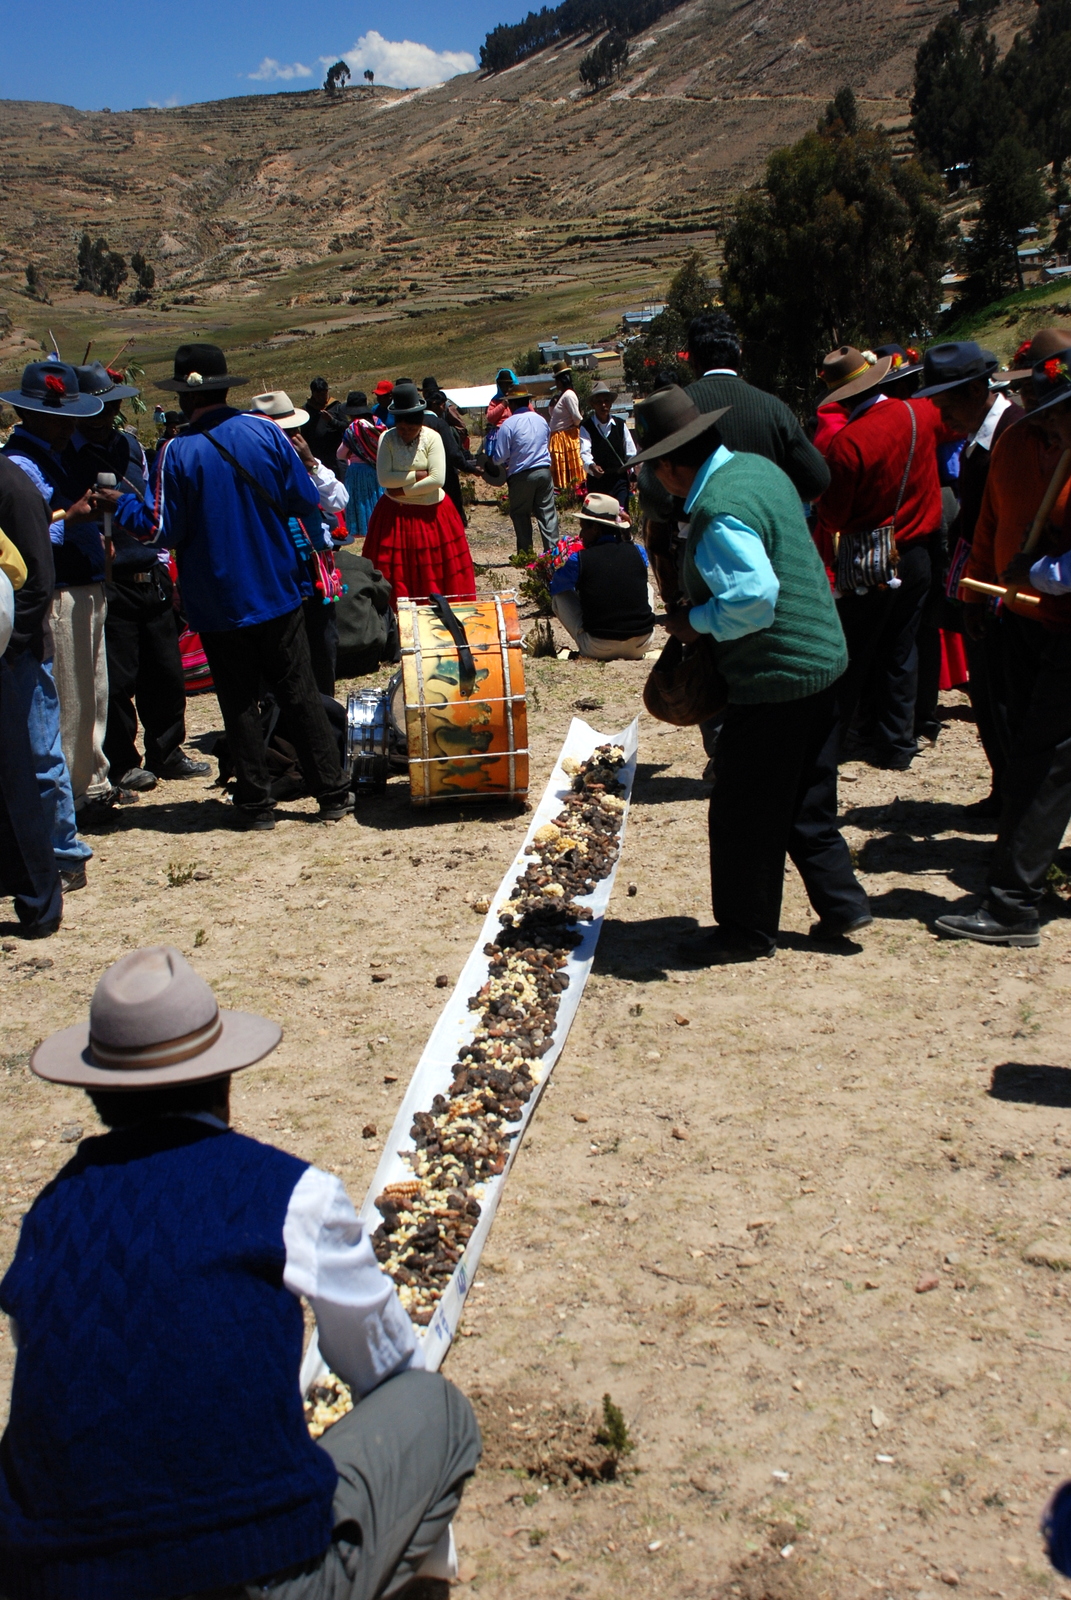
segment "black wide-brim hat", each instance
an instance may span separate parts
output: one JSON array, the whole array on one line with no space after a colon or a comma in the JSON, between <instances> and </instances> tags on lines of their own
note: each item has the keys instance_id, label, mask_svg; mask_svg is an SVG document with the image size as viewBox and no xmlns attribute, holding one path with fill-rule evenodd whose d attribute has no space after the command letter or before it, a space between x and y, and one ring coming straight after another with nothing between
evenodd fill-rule
<instances>
[{"instance_id":1,"label":"black wide-brim hat","mask_svg":"<svg viewBox=\"0 0 1071 1600\"><path fill-rule=\"evenodd\" d=\"M731 407L724 407L708 412L699 412L683 388L676 384L657 390L635 406L634 432L641 449L629 462L630 467L661 458L713 429Z\"/></svg>"},{"instance_id":2,"label":"black wide-brim hat","mask_svg":"<svg viewBox=\"0 0 1071 1600\"><path fill-rule=\"evenodd\" d=\"M76 367L80 391L84 394L95 395L105 404L139 396L140 388L116 380L106 366L99 361Z\"/></svg>"},{"instance_id":3,"label":"black wide-brim hat","mask_svg":"<svg viewBox=\"0 0 1071 1600\"><path fill-rule=\"evenodd\" d=\"M1071 351L1064 351L1033 367L1033 389L1035 403L1022 420L1033 420L1042 412L1071 399Z\"/></svg>"},{"instance_id":4,"label":"black wide-brim hat","mask_svg":"<svg viewBox=\"0 0 1071 1600\"><path fill-rule=\"evenodd\" d=\"M19 390L0 393L0 399L22 411L79 418L86 418L100 414L104 403L97 395L81 393L77 371L71 364L55 361L29 363L24 369Z\"/></svg>"},{"instance_id":5,"label":"black wide-brim hat","mask_svg":"<svg viewBox=\"0 0 1071 1600\"><path fill-rule=\"evenodd\" d=\"M221 348L210 344L184 344L179 347L174 357L174 374L172 378L158 380L155 387L169 392L188 393L226 389L247 384L250 379L227 372L227 359Z\"/></svg>"},{"instance_id":6,"label":"black wide-brim hat","mask_svg":"<svg viewBox=\"0 0 1071 1600\"><path fill-rule=\"evenodd\" d=\"M971 341L932 346L924 355L924 382L913 398L928 398L978 379L987 379L999 368L999 361L995 354Z\"/></svg>"}]
</instances>

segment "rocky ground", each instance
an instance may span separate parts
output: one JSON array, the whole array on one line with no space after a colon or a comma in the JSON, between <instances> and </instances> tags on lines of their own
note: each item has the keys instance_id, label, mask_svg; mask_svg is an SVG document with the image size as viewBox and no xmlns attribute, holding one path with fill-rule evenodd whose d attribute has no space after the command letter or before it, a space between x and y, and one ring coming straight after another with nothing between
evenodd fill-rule
<instances>
[{"instance_id":1,"label":"rocky ground","mask_svg":"<svg viewBox=\"0 0 1071 1600\"><path fill-rule=\"evenodd\" d=\"M795 872L786 873L783 946L774 960L697 972L681 960L676 941L709 917L702 748L694 731L663 728L641 714L640 763L617 887L581 1010L510 1179L446 1372L478 1400L486 1456L457 1521L463 1575L456 1596L593 1600L625 1594L803 1600L826 1597L1060 1594L1035 1530L1047 1494L1071 1469L1071 1340L1065 1328L1071 1246L1071 1074L1068 1067L1071 930L1056 902L1039 951L996 950L934 940L931 917L980 889L991 838L956 809L984 792L984 767L963 695L946 695L942 739L904 775L845 766L841 809L878 921L843 951L815 948L806 937L811 916ZM37 1083L26 1066L36 1040L84 1015L98 973L125 949L165 939L189 954L227 1005L265 1011L285 1024L281 1050L235 1080L237 1126L341 1173L359 1202L432 1021L480 926L470 902L495 888L526 826L522 813L498 808L418 812L397 779L353 821L321 826L310 801L288 804L273 835L232 834L219 793L203 782L162 784L95 839L89 889L70 898L62 933L46 944L1 941L3 1056L0 1060L0 1247L7 1260L26 1206L96 1120L81 1094ZM645 666L533 660L528 663L533 796L539 796L578 699L602 701L586 720L615 733L637 713ZM583 1482L605 1393L622 1409L634 1446L615 1482ZM485 587L506 584L507 522L480 507L471 532ZM220 724L213 697L190 704L191 743L205 743ZM14 1359L6 1329L0 1339L4 1379Z\"/></svg>"}]
</instances>

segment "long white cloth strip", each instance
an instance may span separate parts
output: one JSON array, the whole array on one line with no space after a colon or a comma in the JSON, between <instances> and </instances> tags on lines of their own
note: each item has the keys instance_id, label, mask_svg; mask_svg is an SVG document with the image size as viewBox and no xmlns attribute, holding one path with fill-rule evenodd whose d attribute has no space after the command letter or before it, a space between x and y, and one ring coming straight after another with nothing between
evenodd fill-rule
<instances>
[{"instance_id":1,"label":"long white cloth strip","mask_svg":"<svg viewBox=\"0 0 1071 1600\"><path fill-rule=\"evenodd\" d=\"M582 938L561 971L570 981L561 996L551 1050L543 1057L543 1074L521 1117L503 1173L485 1183L479 1221L426 1330L417 1329L427 1370L437 1370L452 1341L509 1173L526 1129L562 1049L579 1006L611 895L623 847L638 750L638 718L623 733L599 734L579 718L574 718L555 766L517 854L500 883L472 951L435 1026L409 1084L359 1214L370 1233L382 1220L373 1202L387 1184L412 1178L412 1170L398 1152L414 1149L410 1131L415 1112L429 1110L434 1094L448 1092L460 1049L472 1040L479 1015L468 1010L468 1001L488 980L489 970L484 948L500 932L499 913L518 879L530 864L524 852L536 831L559 814L572 783L562 764L566 758L584 762L600 744L622 745L627 761L619 776L626 789L617 860L609 876L598 883L593 894L576 899L592 908L592 919L575 925ZM301 1386L304 1393L327 1372L314 1333L301 1368Z\"/></svg>"}]
</instances>

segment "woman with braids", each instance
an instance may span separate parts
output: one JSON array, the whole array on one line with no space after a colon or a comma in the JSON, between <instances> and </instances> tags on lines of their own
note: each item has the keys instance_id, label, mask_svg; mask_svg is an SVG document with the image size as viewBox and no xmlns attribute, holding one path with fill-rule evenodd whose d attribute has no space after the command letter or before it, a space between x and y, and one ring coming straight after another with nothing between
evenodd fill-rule
<instances>
[{"instance_id":1,"label":"woman with braids","mask_svg":"<svg viewBox=\"0 0 1071 1600\"><path fill-rule=\"evenodd\" d=\"M345 485L350 495L345 515L350 539L367 537L370 516L383 493L376 474L376 460L379 441L386 427L369 405L363 391L351 391L347 396L345 409L351 420L337 451L337 460L345 466Z\"/></svg>"},{"instance_id":2,"label":"woman with braids","mask_svg":"<svg viewBox=\"0 0 1071 1600\"><path fill-rule=\"evenodd\" d=\"M371 514L363 554L390 581L395 606L399 597L426 598L433 593L464 600L476 599L475 574L464 528L453 502L445 495L446 458L442 436L425 422L425 402L413 382L395 384L389 411L393 425L380 435L377 454L377 480L384 493Z\"/></svg>"}]
</instances>

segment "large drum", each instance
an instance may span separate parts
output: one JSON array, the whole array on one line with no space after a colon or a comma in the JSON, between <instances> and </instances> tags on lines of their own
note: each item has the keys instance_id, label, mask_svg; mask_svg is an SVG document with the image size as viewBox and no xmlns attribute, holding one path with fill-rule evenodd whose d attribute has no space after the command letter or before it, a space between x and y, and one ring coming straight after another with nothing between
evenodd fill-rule
<instances>
[{"instance_id":1,"label":"large drum","mask_svg":"<svg viewBox=\"0 0 1071 1600\"><path fill-rule=\"evenodd\" d=\"M448 602L435 595L426 605L399 598L398 615L401 642L405 717L412 802L421 806L444 801L525 798L528 787L527 725L521 633L513 595L497 595L493 600Z\"/></svg>"}]
</instances>

